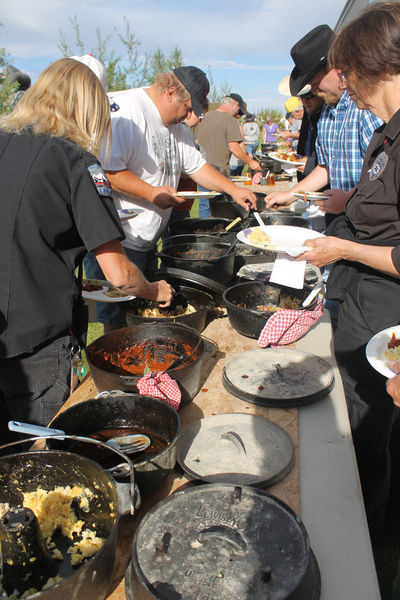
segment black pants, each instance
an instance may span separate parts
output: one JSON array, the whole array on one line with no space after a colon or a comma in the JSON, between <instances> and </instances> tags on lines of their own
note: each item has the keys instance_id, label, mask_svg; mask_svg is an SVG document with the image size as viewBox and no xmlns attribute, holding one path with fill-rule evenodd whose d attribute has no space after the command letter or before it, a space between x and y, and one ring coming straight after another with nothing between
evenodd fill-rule
<instances>
[{"instance_id":1,"label":"black pants","mask_svg":"<svg viewBox=\"0 0 400 600\"><path fill-rule=\"evenodd\" d=\"M0 442L5 443L19 438L10 433L7 426L9 420L16 420L46 426L56 414L69 395L70 389L72 336L67 335L42 345L34 351L18 357L0 359ZM19 451L17 445L15 451Z\"/></svg>"},{"instance_id":2,"label":"black pants","mask_svg":"<svg viewBox=\"0 0 400 600\"><path fill-rule=\"evenodd\" d=\"M385 385L387 379L375 371L369 364L365 355L365 347L371 337L381 330L400 323L400 282L369 275L365 275L347 289L345 300L340 306L338 326L334 338L335 353L343 381L366 511L373 547L378 545L383 530L386 507L389 493L391 461L389 446L394 414L394 407L392 399L386 392Z\"/></svg>"}]
</instances>

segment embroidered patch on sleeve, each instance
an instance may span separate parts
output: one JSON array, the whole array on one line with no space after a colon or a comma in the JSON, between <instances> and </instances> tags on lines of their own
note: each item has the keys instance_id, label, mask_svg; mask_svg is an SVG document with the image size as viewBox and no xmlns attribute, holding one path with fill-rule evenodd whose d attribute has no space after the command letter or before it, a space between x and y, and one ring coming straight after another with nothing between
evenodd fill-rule
<instances>
[{"instance_id":1,"label":"embroidered patch on sleeve","mask_svg":"<svg viewBox=\"0 0 400 600\"><path fill-rule=\"evenodd\" d=\"M111 186L108 180L106 175L103 170L99 164L94 164L90 166L89 165L88 170L90 175L93 181L97 191L100 196L112 196L112 191Z\"/></svg>"}]
</instances>

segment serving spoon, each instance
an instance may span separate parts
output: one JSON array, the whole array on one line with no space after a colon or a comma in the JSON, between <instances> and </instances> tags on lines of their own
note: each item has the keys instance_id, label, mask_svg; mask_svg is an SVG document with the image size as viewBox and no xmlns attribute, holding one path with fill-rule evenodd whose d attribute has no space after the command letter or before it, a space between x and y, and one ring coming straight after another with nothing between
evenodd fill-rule
<instances>
[{"instance_id":1,"label":"serving spoon","mask_svg":"<svg viewBox=\"0 0 400 600\"><path fill-rule=\"evenodd\" d=\"M149 436L142 434L132 434L130 435L113 437L104 442L106 444L117 450L131 454L142 451L149 447L151 443ZM31 424L15 421L9 421L8 426L9 430L14 432L37 436L51 437L56 436L61 438L68 435L62 430Z\"/></svg>"}]
</instances>

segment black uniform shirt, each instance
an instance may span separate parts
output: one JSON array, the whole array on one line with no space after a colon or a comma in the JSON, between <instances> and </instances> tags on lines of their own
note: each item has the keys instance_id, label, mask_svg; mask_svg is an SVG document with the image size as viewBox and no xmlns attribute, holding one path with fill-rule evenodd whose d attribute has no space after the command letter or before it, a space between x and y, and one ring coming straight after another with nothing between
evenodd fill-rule
<instances>
[{"instance_id":1,"label":"black uniform shirt","mask_svg":"<svg viewBox=\"0 0 400 600\"><path fill-rule=\"evenodd\" d=\"M356 241L370 240L372 244L375 239L378 245L387 240L387 246L396 245L392 252L392 259L395 267L400 273L400 113L399 109L387 124L383 125L375 131L365 156L359 184L347 205L346 212L348 218L355 229Z\"/></svg>"},{"instance_id":2,"label":"black uniform shirt","mask_svg":"<svg viewBox=\"0 0 400 600\"><path fill-rule=\"evenodd\" d=\"M0 356L7 357L17 356L52 338L71 329L73 322L73 306L81 293L74 272L87 250L91 250L113 239L124 239L123 231L111 195L111 188L96 158L73 143L64 139L33 135L28 132L12 135L0 131Z\"/></svg>"}]
</instances>

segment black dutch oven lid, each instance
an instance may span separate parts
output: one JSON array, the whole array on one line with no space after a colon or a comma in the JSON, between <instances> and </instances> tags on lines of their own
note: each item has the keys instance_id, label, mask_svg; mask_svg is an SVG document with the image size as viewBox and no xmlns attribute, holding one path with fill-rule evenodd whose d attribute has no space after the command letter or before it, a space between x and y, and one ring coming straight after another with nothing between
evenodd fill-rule
<instances>
[{"instance_id":1,"label":"black dutch oven lid","mask_svg":"<svg viewBox=\"0 0 400 600\"><path fill-rule=\"evenodd\" d=\"M165 279L170 282L171 279L178 280L182 283L190 284L199 289L201 289L209 293L220 300L226 288L226 286L207 277L182 269L172 267L168 267L157 272L160 279Z\"/></svg>"},{"instance_id":2,"label":"black dutch oven lid","mask_svg":"<svg viewBox=\"0 0 400 600\"><path fill-rule=\"evenodd\" d=\"M177 449L177 459L181 467L190 477L211 483L224 483L254 485L261 487L271 486L285 477L292 467L294 460L294 450L292 441L286 432L276 424L259 416L242 413L231 413L210 416L194 422L185 428L179 438Z\"/></svg>"},{"instance_id":3,"label":"black dutch oven lid","mask_svg":"<svg viewBox=\"0 0 400 600\"><path fill-rule=\"evenodd\" d=\"M264 406L284 408L302 406L319 400L327 395L333 389L334 383L334 375L332 367L323 359L312 354L290 348L267 348L247 351L234 356L225 366L223 372L223 384L230 393L244 401Z\"/></svg>"},{"instance_id":4,"label":"black dutch oven lid","mask_svg":"<svg viewBox=\"0 0 400 600\"><path fill-rule=\"evenodd\" d=\"M320 584L318 568L313 560L307 533L303 524L294 512L279 499L255 488L222 484L206 484L176 492L161 502L148 512L140 524L133 541L132 568L141 583L152 596L160 600L178 599L193 600L198 598L248 600L316 600L319 596Z\"/></svg>"}]
</instances>

